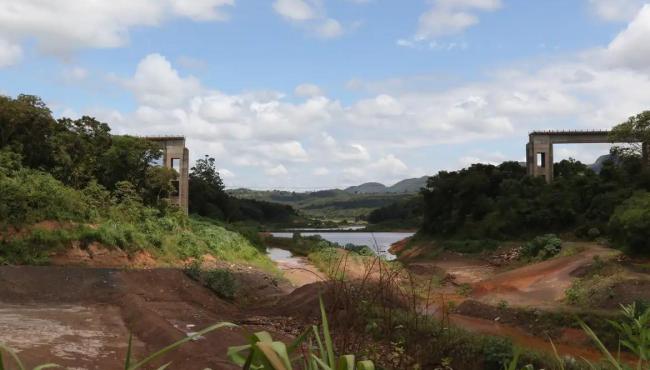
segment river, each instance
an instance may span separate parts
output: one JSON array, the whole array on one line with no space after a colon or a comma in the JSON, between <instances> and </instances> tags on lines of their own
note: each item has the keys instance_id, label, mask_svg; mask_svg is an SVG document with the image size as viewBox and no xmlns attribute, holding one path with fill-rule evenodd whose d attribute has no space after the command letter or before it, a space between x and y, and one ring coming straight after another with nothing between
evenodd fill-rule
<instances>
[{"instance_id":1,"label":"river","mask_svg":"<svg viewBox=\"0 0 650 370\"><path fill-rule=\"evenodd\" d=\"M409 232L345 232L321 231L317 232L311 231L309 232L301 232L301 236L308 236L319 235L326 240L344 246L347 244L362 245L366 245L382 256L389 260L396 258L388 250L392 244L396 242L412 236L415 233ZM293 232L274 232L271 234L275 237L292 238Z\"/></svg>"}]
</instances>

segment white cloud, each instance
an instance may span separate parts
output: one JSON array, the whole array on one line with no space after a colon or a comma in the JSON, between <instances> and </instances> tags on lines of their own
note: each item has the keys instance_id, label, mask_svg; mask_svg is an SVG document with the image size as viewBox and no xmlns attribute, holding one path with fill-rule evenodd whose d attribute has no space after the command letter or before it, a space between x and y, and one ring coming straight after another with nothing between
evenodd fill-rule
<instances>
[{"instance_id":1,"label":"white cloud","mask_svg":"<svg viewBox=\"0 0 650 370\"><path fill-rule=\"evenodd\" d=\"M323 5L321 0L275 0L272 5L275 12L287 20L306 29L314 35L320 38L326 39L339 37L344 34L344 28L338 20L327 17L327 13Z\"/></svg>"},{"instance_id":2,"label":"white cloud","mask_svg":"<svg viewBox=\"0 0 650 370\"><path fill-rule=\"evenodd\" d=\"M501 0L433 0L431 8L420 16L418 22L418 29L412 40L398 40L398 44L402 46L412 46L414 42L419 42L459 33L479 22L477 12L484 11L493 11L501 7Z\"/></svg>"},{"instance_id":3,"label":"white cloud","mask_svg":"<svg viewBox=\"0 0 650 370\"><path fill-rule=\"evenodd\" d=\"M316 31L319 36L323 38L333 38L341 36L344 33L343 28L337 20L329 18L323 21L320 25L316 27Z\"/></svg>"},{"instance_id":4,"label":"white cloud","mask_svg":"<svg viewBox=\"0 0 650 370\"><path fill-rule=\"evenodd\" d=\"M610 43L607 49L607 55L614 65L646 70L650 69L650 4L646 4L638 13L634 19L625 30L618 34L616 38Z\"/></svg>"},{"instance_id":5,"label":"white cloud","mask_svg":"<svg viewBox=\"0 0 650 370\"><path fill-rule=\"evenodd\" d=\"M0 68L8 67L17 63L22 59L23 54L21 46L0 38Z\"/></svg>"},{"instance_id":6,"label":"white cloud","mask_svg":"<svg viewBox=\"0 0 650 370\"><path fill-rule=\"evenodd\" d=\"M275 0L273 4L273 9L280 15L290 20L295 21L303 21L310 20L316 17L316 11L310 4L303 0Z\"/></svg>"},{"instance_id":7,"label":"white cloud","mask_svg":"<svg viewBox=\"0 0 650 370\"><path fill-rule=\"evenodd\" d=\"M318 176L325 176L329 174L330 174L330 170L328 168L324 167L317 167L319 168L315 168L312 172L313 175Z\"/></svg>"},{"instance_id":8,"label":"white cloud","mask_svg":"<svg viewBox=\"0 0 650 370\"><path fill-rule=\"evenodd\" d=\"M608 21L627 21L633 18L646 1L647 0L589 0L589 3L596 15L602 19Z\"/></svg>"},{"instance_id":9,"label":"white cloud","mask_svg":"<svg viewBox=\"0 0 650 370\"><path fill-rule=\"evenodd\" d=\"M286 175L288 174L288 170L281 164L276 166L268 168L265 171L266 174L270 176L277 176Z\"/></svg>"},{"instance_id":10,"label":"white cloud","mask_svg":"<svg viewBox=\"0 0 650 370\"><path fill-rule=\"evenodd\" d=\"M222 20L226 18L222 8L234 4L234 0L128 0L94 1L61 0L53 1L31 0L5 0L0 3L0 35L14 44L34 39L41 50L57 54L66 53L79 48L111 48L123 46L128 42L130 28L138 26L154 26L174 17L184 17L196 20Z\"/></svg>"},{"instance_id":11,"label":"white cloud","mask_svg":"<svg viewBox=\"0 0 650 370\"><path fill-rule=\"evenodd\" d=\"M143 104L158 107L167 107L176 106L184 102L201 91L201 87L199 81L193 77L182 78L175 69L173 69L170 62L164 57L159 54L149 54L138 65L133 79L126 84L133 90L138 101Z\"/></svg>"},{"instance_id":12,"label":"white cloud","mask_svg":"<svg viewBox=\"0 0 650 370\"><path fill-rule=\"evenodd\" d=\"M222 169L218 169L219 174L222 179L231 179L236 177L236 175L231 171L225 168L220 168Z\"/></svg>"},{"instance_id":13,"label":"white cloud","mask_svg":"<svg viewBox=\"0 0 650 370\"><path fill-rule=\"evenodd\" d=\"M302 84L297 86L294 91L294 95L301 97L310 97L323 96L324 94L321 88L318 86L314 84L310 84L306 83L307 84Z\"/></svg>"},{"instance_id":14,"label":"white cloud","mask_svg":"<svg viewBox=\"0 0 650 370\"><path fill-rule=\"evenodd\" d=\"M386 183L444 168L462 166L475 162L498 163L505 159L521 160L523 149L510 159L493 149L485 152L467 151L459 155L444 152L438 144L466 143L475 140L500 139L504 144L511 140L524 144L528 130L537 129L572 128L607 128L647 108L650 88L650 71L634 65L612 63L613 48L603 48L523 67L516 66L490 71L490 75L477 82L459 83L443 88L431 83L436 76L394 79L384 82L354 82L360 87L371 86L358 91L363 97L344 104L328 96L315 85L300 85L290 94L269 90L227 93L206 86L195 78L178 73L164 57L154 54L144 58L129 81L123 84L133 90L139 104L134 111L115 116L115 131L142 134L186 134L194 157L210 154L217 156L221 166L236 172L238 181L245 186L249 179L260 177L259 172L275 174L267 183L273 186L300 186L310 181L320 187L335 184L354 184L360 181L380 181ZM627 37L636 28L634 21L628 29L621 31L617 40ZM422 164L423 153L441 151ZM642 24L637 30L638 37L643 37L646 32ZM639 22L644 13L640 13L635 22ZM325 179L331 179L332 183L322 184Z\"/></svg>"},{"instance_id":15,"label":"white cloud","mask_svg":"<svg viewBox=\"0 0 650 370\"><path fill-rule=\"evenodd\" d=\"M84 68L77 66L67 68L63 70L62 75L63 79L67 82L77 82L85 80L88 76L88 71Z\"/></svg>"},{"instance_id":16,"label":"white cloud","mask_svg":"<svg viewBox=\"0 0 650 370\"><path fill-rule=\"evenodd\" d=\"M229 15L221 9L225 6L231 6L235 5L235 0L170 0L172 11L180 16L186 17L196 21L227 20Z\"/></svg>"},{"instance_id":17,"label":"white cloud","mask_svg":"<svg viewBox=\"0 0 650 370\"><path fill-rule=\"evenodd\" d=\"M479 163L497 165L509 159L504 155L500 152L491 152L493 153L479 151L459 158L458 163L461 168L466 168L474 164Z\"/></svg>"},{"instance_id":18,"label":"white cloud","mask_svg":"<svg viewBox=\"0 0 650 370\"><path fill-rule=\"evenodd\" d=\"M406 177L411 175L408 166L401 160L392 154L389 154L377 160L362 167L357 166L347 167L342 170L345 177L345 181L349 183L356 183L368 181L382 181L388 183L393 183Z\"/></svg>"}]
</instances>

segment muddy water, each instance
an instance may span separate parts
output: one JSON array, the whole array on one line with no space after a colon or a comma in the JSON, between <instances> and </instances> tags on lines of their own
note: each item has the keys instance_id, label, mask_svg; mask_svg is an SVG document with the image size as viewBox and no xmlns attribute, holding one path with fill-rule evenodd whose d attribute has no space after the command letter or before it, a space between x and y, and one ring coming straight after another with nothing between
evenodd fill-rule
<instances>
[{"instance_id":1,"label":"muddy water","mask_svg":"<svg viewBox=\"0 0 650 370\"><path fill-rule=\"evenodd\" d=\"M0 342L16 350L21 358L32 361L27 365L33 366L37 364L51 362L77 369L95 369L99 364L101 368L118 368L122 363L127 350L128 331L121 319L119 307L102 305L92 306L60 305L52 305L46 308L40 306L0 304ZM139 352L143 345L135 339L135 346Z\"/></svg>"},{"instance_id":2,"label":"muddy water","mask_svg":"<svg viewBox=\"0 0 650 370\"><path fill-rule=\"evenodd\" d=\"M313 265L305 257L293 256L289 251L278 248L267 248L267 254L283 272L284 275L294 287L299 287L308 284L324 280L325 276Z\"/></svg>"},{"instance_id":3,"label":"muddy water","mask_svg":"<svg viewBox=\"0 0 650 370\"><path fill-rule=\"evenodd\" d=\"M395 259L394 255L388 252L391 245L396 242L415 235L410 232L342 232L320 231L318 232L302 232L301 236L309 236L318 235L328 241L344 246L347 244L362 245L368 246L378 254L383 256L390 260ZM271 234L275 237L292 238L292 232L275 232Z\"/></svg>"}]
</instances>

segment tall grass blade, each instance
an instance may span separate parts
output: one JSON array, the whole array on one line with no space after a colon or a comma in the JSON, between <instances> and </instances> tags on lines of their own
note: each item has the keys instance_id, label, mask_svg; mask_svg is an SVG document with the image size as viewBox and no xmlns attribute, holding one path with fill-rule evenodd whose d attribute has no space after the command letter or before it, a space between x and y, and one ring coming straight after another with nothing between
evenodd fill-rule
<instances>
[{"instance_id":1,"label":"tall grass blade","mask_svg":"<svg viewBox=\"0 0 650 370\"><path fill-rule=\"evenodd\" d=\"M50 363L46 364L43 364L36 367L32 370L39 370L55 368L61 368L62 366L56 364Z\"/></svg>"},{"instance_id":2,"label":"tall grass blade","mask_svg":"<svg viewBox=\"0 0 650 370\"><path fill-rule=\"evenodd\" d=\"M126 356L124 369L127 370L129 369L131 360L132 348L132 333L130 333L129 336L127 350Z\"/></svg>"},{"instance_id":3,"label":"tall grass blade","mask_svg":"<svg viewBox=\"0 0 650 370\"><path fill-rule=\"evenodd\" d=\"M624 370L620 363L613 356L605 346L600 340L593 330L586 324L583 321L579 320L579 324L585 333L594 341L601 352L606 358L609 363L617 370Z\"/></svg>"},{"instance_id":4,"label":"tall grass blade","mask_svg":"<svg viewBox=\"0 0 650 370\"><path fill-rule=\"evenodd\" d=\"M266 342L260 342L256 344L256 346L264 356L265 360L267 360L272 367L273 370L290 370L284 364L282 360L274 350L272 343Z\"/></svg>"},{"instance_id":5,"label":"tall grass blade","mask_svg":"<svg viewBox=\"0 0 650 370\"><path fill-rule=\"evenodd\" d=\"M559 370L565 370L564 361L559 354L556 347L554 343L550 338L549 340L553 350L554 356L558 364L559 368Z\"/></svg>"},{"instance_id":6,"label":"tall grass blade","mask_svg":"<svg viewBox=\"0 0 650 370\"><path fill-rule=\"evenodd\" d=\"M363 360L365 361L359 361L357 364L357 370L375 370L375 367L373 362L368 360Z\"/></svg>"},{"instance_id":7,"label":"tall grass blade","mask_svg":"<svg viewBox=\"0 0 650 370\"><path fill-rule=\"evenodd\" d=\"M314 334L319 350L319 355L325 360L326 353L322 342L319 334L317 326L312 326L312 327Z\"/></svg>"},{"instance_id":8,"label":"tall grass blade","mask_svg":"<svg viewBox=\"0 0 650 370\"><path fill-rule=\"evenodd\" d=\"M186 343L210 332L221 328L228 327L236 327L236 325L231 323L224 322L222 323L215 324L204 329L191 336L189 336L170 345L158 351L132 366L127 370L134 370L140 368L144 365L180 346ZM25 370L22 367L21 370Z\"/></svg>"},{"instance_id":9,"label":"tall grass blade","mask_svg":"<svg viewBox=\"0 0 650 370\"><path fill-rule=\"evenodd\" d=\"M355 370L355 356L353 355L344 355L339 358L336 370Z\"/></svg>"},{"instance_id":10,"label":"tall grass blade","mask_svg":"<svg viewBox=\"0 0 650 370\"><path fill-rule=\"evenodd\" d=\"M25 368L19 357L17 355L14 350L2 344L0 344L0 352L3 351L9 354L12 358L16 364L19 370L25 370Z\"/></svg>"},{"instance_id":11,"label":"tall grass blade","mask_svg":"<svg viewBox=\"0 0 650 370\"><path fill-rule=\"evenodd\" d=\"M324 339L327 352L327 357L328 363L330 367L335 366L335 359L332 339L330 334L328 321L327 316L322 298L322 296L319 296L319 300L322 320L323 334Z\"/></svg>"},{"instance_id":12,"label":"tall grass blade","mask_svg":"<svg viewBox=\"0 0 650 370\"><path fill-rule=\"evenodd\" d=\"M321 368L323 370L332 370L332 368L322 360L316 356L314 355L312 355L312 357L315 361Z\"/></svg>"}]
</instances>

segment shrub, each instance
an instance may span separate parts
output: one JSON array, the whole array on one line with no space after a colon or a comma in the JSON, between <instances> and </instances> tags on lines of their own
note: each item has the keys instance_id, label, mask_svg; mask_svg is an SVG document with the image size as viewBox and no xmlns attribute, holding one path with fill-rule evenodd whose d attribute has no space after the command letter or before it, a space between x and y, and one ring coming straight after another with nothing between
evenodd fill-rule
<instances>
[{"instance_id":1,"label":"shrub","mask_svg":"<svg viewBox=\"0 0 650 370\"><path fill-rule=\"evenodd\" d=\"M635 194L616 208L609 222L609 229L611 234L614 239L630 249L631 252L639 254L643 253L647 254L650 253L650 193L646 192L640 192Z\"/></svg>"},{"instance_id":2,"label":"shrub","mask_svg":"<svg viewBox=\"0 0 650 370\"><path fill-rule=\"evenodd\" d=\"M207 287L223 298L232 299L234 298L236 290L236 281L233 274L229 271L224 269L213 269L205 272L204 277Z\"/></svg>"},{"instance_id":3,"label":"shrub","mask_svg":"<svg viewBox=\"0 0 650 370\"><path fill-rule=\"evenodd\" d=\"M550 258L556 255L560 252L562 245L562 241L555 234L545 234L547 235L539 236L525 244L522 250L522 256L530 258L536 258L542 260Z\"/></svg>"}]
</instances>

